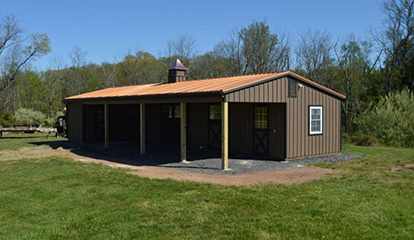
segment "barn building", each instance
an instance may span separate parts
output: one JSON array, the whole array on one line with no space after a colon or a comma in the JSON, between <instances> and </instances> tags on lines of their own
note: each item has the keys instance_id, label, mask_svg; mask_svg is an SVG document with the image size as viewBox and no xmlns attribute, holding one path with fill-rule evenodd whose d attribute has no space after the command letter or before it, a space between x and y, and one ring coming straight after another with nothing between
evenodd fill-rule
<instances>
[{"instance_id":1,"label":"barn building","mask_svg":"<svg viewBox=\"0 0 414 240\"><path fill-rule=\"evenodd\" d=\"M163 152L183 161L221 156L223 169L228 169L228 158L247 159L291 160L339 153L341 149L341 101L345 99L344 95L292 72L269 73L200 80L186 80L187 69L178 59L169 70L167 83L161 83L109 88L86 93L66 98L68 133L69 140L78 144L101 144L107 147L121 143L135 146L141 155Z\"/></svg>"}]
</instances>

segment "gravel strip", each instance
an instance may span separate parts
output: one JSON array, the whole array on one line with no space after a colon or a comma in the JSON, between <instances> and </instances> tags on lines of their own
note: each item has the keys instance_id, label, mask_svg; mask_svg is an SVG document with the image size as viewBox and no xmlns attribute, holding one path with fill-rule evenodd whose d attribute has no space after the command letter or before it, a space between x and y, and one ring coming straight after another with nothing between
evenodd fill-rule
<instances>
[{"instance_id":1,"label":"gravel strip","mask_svg":"<svg viewBox=\"0 0 414 240\"><path fill-rule=\"evenodd\" d=\"M362 155L354 154L338 154L334 155L319 157L311 157L299 160L283 161L257 160L231 159L229 161L229 165L232 171L221 171L221 159L217 158L190 161L187 163L178 162L162 164L159 166L170 168L180 169L180 170L212 174L240 174L254 171L273 170L281 170L293 168L300 168L309 165L319 163L333 163L347 161L362 157Z\"/></svg>"}]
</instances>

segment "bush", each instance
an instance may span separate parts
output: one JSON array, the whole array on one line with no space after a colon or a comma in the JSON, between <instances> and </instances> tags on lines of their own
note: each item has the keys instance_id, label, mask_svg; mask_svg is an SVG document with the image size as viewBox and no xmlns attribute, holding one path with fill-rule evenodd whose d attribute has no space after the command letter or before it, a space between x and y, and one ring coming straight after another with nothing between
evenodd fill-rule
<instances>
[{"instance_id":1,"label":"bush","mask_svg":"<svg viewBox=\"0 0 414 240\"><path fill-rule=\"evenodd\" d=\"M357 118L355 122L361 134L371 135L376 138L381 142L387 145L406 147L414 147L414 95L407 90L403 90L403 91L390 94L389 96L383 97L374 105L368 110L364 112Z\"/></svg>"},{"instance_id":2,"label":"bush","mask_svg":"<svg viewBox=\"0 0 414 240\"><path fill-rule=\"evenodd\" d=\"M9 127L14 125L15 121L13 115L8 113L0 113L0 126L3 127Z\"/></svg>"},{"instance_id":3,"label":"bush","mask_svg":"<svg viewBox=\"0 0 414 240\"><path fill-rule=\"evenodd\" d=\"M36 125L42 125L44 124L46 120L46 116L41 112L30 109L22 108L21 108L16 111L14 116L16 123L16 124L21 125L31 126Z\"/></svg>"},{"instance_id":4,"label":"bush","mask_svg":"<svg viewBox=\"0 0 414 240\"><path fill-rule=\"evenodd\" d=\"M50 127L54 127L57 119L60 116L64 116L64 113L60 111L57 112L52 116L45 119L44 125Z\"/></svg>"},{"instance_id":5,"label":"bush","mask_svg":"<svg viewBox=\"0 0 414 240\"><path fill-rule=\"evenodd\" d=\"M374 136L364 134L360 133L358 134L356 134L350 137L350 142L356 145L361 146L372 146L376 145L378 141L377 140Z\"/></svg>"}]
</instances>

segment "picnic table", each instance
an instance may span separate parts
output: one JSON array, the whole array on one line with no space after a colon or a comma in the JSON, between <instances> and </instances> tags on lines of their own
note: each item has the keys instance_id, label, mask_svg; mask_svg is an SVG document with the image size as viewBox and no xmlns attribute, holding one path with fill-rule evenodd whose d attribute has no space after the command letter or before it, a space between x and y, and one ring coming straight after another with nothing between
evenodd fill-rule
<instances>
[{"instance_id":1,"label":"picnic table","mask_svg":"<svg viewBox=\"0 0 414 240\"><path fill-rule=\"evenodd\" d=\"M42 133L47 133L48 135L52 134L56 134L56 128L47 128L43 127L23 126L17 126L13 127L0 127L0 137L4 136L3 135L3 133L27 133L32 134L37 132Z\"/></svg>"}]
</instances>

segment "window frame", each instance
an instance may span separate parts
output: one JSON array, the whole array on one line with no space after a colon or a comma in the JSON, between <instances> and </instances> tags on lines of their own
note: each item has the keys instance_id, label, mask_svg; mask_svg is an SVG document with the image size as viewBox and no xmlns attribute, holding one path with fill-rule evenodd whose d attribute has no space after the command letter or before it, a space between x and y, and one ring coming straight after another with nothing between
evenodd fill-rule
<instances>
[{"instance_id":1,"label":"window frame","mask_svg":"<svg viewBox=\"0 0 414 240\"><path fill-rule=\"evenodd\" d=\"M269 107L265 105L256 105L254 109L254 117L253 122L255 131L256 130L265 130L269 129ZM257 110L261 108L265 110L266 111L262 112L261 116L257 115L258 114ZM266 126L261 126L263 124Z\"/></svg>"},{"instance_id":2,"label":"window frame","mask_svg":"<svg viewBox=\"0 0 414 240\"><path fill-rule=\"evenodd\" d=\"M208 115L208 120L211 121L221 121L222 116L222 112L221 105L219 104L213 103L215 104L209 104ZM214 115L213 111L216 110L215 114ZM216 117L213 117L214 116Z\"/></svg>"},{"instance_id":3,"label":"window frame","mask_svg":"<svg viewBox=\"0 0 414 240\"><path fill-rule=\"evenodd\" d=\"M323 135L323 113L324 115L323 106L321 105L312 105L310 107L309 105L308 118L309 135L312 136ZM313 131L312 128L312 121L316 121L320 121L320 130L318 131ZM320 117L318 120L316 119L312 119L312 110L320 110Z\"/></svg>"},{"instance_id":4,"label":"window frame","mask_svg":"<svg viewBox=\"0 0 414 240\"><path fill-rule=\"evenodd\" d=\"M169 104L168 107L168 119L180 119L180 114L181 108L180 110L180 105L176 104Z\"/></svg>"}]
</instances>

